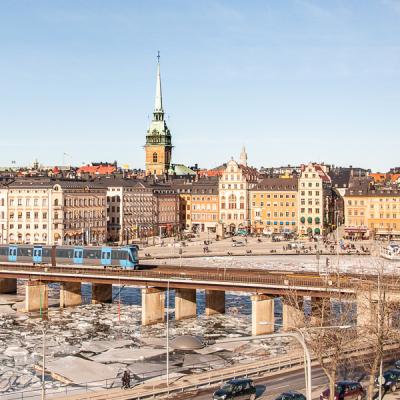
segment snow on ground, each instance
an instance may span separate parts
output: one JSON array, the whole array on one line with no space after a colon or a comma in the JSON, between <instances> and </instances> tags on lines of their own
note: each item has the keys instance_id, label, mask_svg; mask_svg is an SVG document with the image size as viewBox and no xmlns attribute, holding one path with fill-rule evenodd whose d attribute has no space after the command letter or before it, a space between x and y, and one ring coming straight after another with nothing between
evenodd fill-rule
<instances>
[{"instance_id":1,"label":"snow on ground","mask_svg":"<svg viewBox=\"0 0 400 400\"><path fill-rule=\"evenodd\" d=\"M233 268L254 269L261 269L304 272L309 271L325 273L330 272L356 273L376 273L377 270L383 267L385 272L391 274L400 274L400 261L390 261L371 256L359 255L340 255L339 260L336 255L321 255L318 260L317 255L309 255L301 254L299 255L283 255L249 256L197 257L183 259L182 261L176 258L160 260L151 260L141 261L142 264L153 264L155 263L178 266L182 265L196 267L209 267L225 269Z\"/></svg>"}]
</instances>

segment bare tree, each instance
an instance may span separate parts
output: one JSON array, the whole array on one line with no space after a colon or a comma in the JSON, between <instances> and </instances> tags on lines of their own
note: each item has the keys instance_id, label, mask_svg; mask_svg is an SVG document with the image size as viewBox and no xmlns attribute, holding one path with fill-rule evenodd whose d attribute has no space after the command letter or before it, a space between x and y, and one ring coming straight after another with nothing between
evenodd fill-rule
<instances>
[{"instance_id":1,"label":"bare tree","mask_svg":"<svg viewBox=\"0 0 400 400\"><path fill-rule=\"evenodd\" d=\"M312 297L310 307L304 307L303 297L298 295L298 293L289 290L287 294L283 299L284 304L297 311L298 316L304 315L304 318L297 318L297 322L291 326L287 326L286 329L301 329L303 336L308 347L321 366L329 381L330 396L330 400L334 400L335 390L335 383L337 379L338 370L341 368L351 369L352 365L347 358L343 356L345 349L356 340L356 333L354 329L348 329L354 318L354 296L337 290L333 291L332 288L340 289L341 281L339 273L326 279L324 283L325 285L324 297Z\"/></svg>"},{"instance_id":2,"label":"bare tree","mask_svg":"<svg viewBox=\"0 0 400 400\"><path fill-rule=\"evenodd\" d=\"M377 261L376 276L370 276L366 279L360 282L360 287L358 291L357 302L358 331L359 335L370 348L370 356L368 357L367 364L369 377L368 384L368 400L372 400L374 395L374 388L375 378L382 367L384 355L384 348L386 344L394 341L399 342L400 337L399 332L396 328L395 321L397 317L397 309L396 305L400 300L398 293L399 285L399 277L385 273L384 263Z\"/></svg>"}]
</instances>

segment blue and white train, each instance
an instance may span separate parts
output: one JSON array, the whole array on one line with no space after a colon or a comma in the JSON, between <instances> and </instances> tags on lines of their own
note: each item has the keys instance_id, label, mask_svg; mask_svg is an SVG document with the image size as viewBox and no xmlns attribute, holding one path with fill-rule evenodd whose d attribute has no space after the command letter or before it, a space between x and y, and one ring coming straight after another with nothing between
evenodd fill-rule
<instances>
[{"instance_id":1,"label":"blue and white train","mask_svg":"<svg viewBox=\"0 0 400 400\"><path fill-rule=\"evenodd\" d=\"M120 247L105 247L83 246L53 246L31 245L17 245L12 244L8 245L0 245L0 262L23 263L42 264L46 264L54 266L62 265L118 267L125 269L138 269L139 265L138 260L138 247L135 245L128 245Z\"/></svg>"}]
</instances>

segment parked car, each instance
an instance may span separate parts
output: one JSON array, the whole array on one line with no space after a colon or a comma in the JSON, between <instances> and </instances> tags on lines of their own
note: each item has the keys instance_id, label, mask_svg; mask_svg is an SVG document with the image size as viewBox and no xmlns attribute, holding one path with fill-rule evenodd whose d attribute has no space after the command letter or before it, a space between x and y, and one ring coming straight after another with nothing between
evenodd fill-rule
<instances>
[{"instance_id":1,"label":"parked car","mask_svg":"<svg viewBox=\"0 0 400 400\"><path fill-rule=\"evenodd\" d=\"M400 370L400 360L397 360L394 364L395 368Z\"/></svg>"},{"instance_id":2,"label":"parked car","mask_svg":"<svg viewBox=\"0 0 400 400\"><path fill-rule=\"evenodd\" d=\"M304 249L304 243L298 242L290 242L292 243L288 243L288 248L291 249Z\"/></svg>"},{"instance_id":3,"label":"parked car","mask_svg":"<svg viewBox=\"0 0 400 400\"><path fill-rule=\"evenodd\" d=\"M381 384L385 391L389 391L389 390L393 392L397 390L400 386L400 370L396 369L392 369L385 371L382 376L383 376L383 381ZM376 385L379 386L379 376L375 381Z\"/></svg>"},{"instance_id":4,"label":"parked car","mask_svg":"<svg viewBox=\"0 0 400 400\"><path fill-rule=\"evenodd\" d=\"M241 241L235 241L232 243L232 247L241 247L245 246L245 243Z\"/></svg>"},{"instance_id":5,"label":"parked car","mask_svg":"<svg viewBox=\"0 0 400 400\"><path fill-rule=\"evenodd\" d=\"M334 400L363 400L366 396L366 391L359 382L353 381L340 381L335 383L335 393ZM330 392L329 388L322 392L320 396L320 400L329 400Z\"/></svg>"},{"instance_id":6,"label":"parked car","mask_svg":"<svg viewBox=\"0 0 400 400\"><path fill-rule=\"evenodd\" d=\"M306 397L301 393L294 391L288 391L280 394L275 400L306 400Z\"/></svg>"},{"instance_id":7,"label":"parked car","mask_svg":"<svg viewBox=\"0 0 400 400\"><path fill-rule=\"evenodd\" d=\"M221 386L221 388L214 392L212 399L215 400L226 400L237 399L256 400L256 389L251 379L234 379L227 382Z\"/></svg>"}]
</instances>

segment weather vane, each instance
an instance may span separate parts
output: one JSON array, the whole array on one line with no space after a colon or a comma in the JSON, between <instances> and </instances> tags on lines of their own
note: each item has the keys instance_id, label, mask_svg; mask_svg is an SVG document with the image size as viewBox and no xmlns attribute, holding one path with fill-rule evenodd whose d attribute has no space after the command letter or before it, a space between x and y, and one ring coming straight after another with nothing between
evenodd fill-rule
<instances>
[{"instance_id":1,"label":"weather vane","mask_svg":"<svg viewBox=\"0 0 400 400\"><path fill-rule=\"evenodd\" d=\"M157 54L158 64L160 60L160 53L159 49Z\"/></svg>"}]
</instances>

